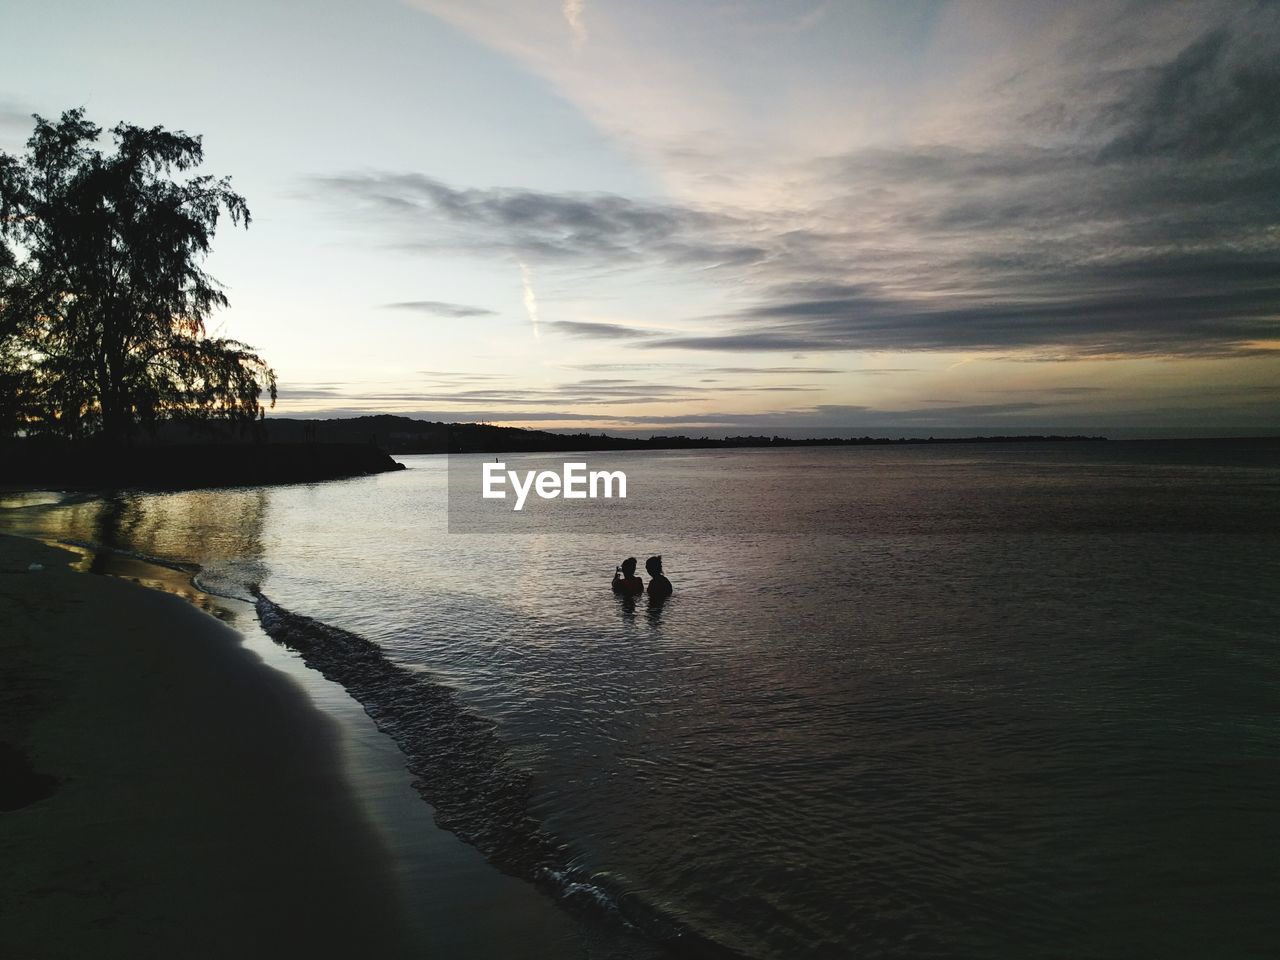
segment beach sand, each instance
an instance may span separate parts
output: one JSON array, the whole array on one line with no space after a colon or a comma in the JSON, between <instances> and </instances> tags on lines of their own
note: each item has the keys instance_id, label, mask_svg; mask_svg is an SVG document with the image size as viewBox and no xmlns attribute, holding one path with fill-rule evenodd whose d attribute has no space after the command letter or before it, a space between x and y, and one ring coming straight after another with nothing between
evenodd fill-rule
<instances>
[{"instance_id":1,"label":"beach sand","mask_svg":"<svg viewBox=\"0 0 1280 960\"><path fill-rule=\"evenodd\" d=\"M453 956L571 956L583 953L574 925L550 901L511 878L500 876L454 838L426 825L430 809L415 798L409 811L416 862L394 856L368 811L347 775L363 763L385 780L396 767L394 758L351 758L352 732L316 708L300 686L241 644L241 635L182 599L112 577L85 575L70 568L77 555L33 541L0 535L0 784L0 957ZM410 797L408 786L375 786L380 793Z\"/></svg>"}]
</instances>

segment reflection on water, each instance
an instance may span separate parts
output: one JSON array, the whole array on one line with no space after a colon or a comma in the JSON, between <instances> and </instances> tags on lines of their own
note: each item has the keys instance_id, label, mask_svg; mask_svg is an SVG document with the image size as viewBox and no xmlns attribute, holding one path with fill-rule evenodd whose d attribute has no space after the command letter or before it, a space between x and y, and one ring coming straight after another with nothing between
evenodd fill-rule
<instances>
[{"instance_id":1,"label":"reflection on water","mask_svg":"<svg viewBox=\"0 0 1280 960\"><path fill-rule=\"evenodd\" d=\"M256 581L264 556L263 531L271 491L261 488L160 493L116 492L99 498L63 500L54 496L36 498L25 507L0 514L0 524L9 532L30 535L68 546L85 548L88 571L111 574L140 581L153 579L151 568L133 561L146 560L173 568L176 576L158 585L169 592L180 593L205 609L210 609L200 598L206 592L244 598L244 584ZM193 590L190 581L196 575L203 590Z\"/></svg>"},{"instance_id":2,"label":"reflection on water","mask_svg":"<svg viewBox=\"0 0 1280 960\"><path fill-rule=\"evenodd\" d=\"M185 567L169 567L112 550L80 548L84 553L84 559L74 567L84 571L124 579L148 588L158 590L178 596L204 611L234 626L239 618L228 603L194 587L192 570Z\"/></svg>"},{"instance_id":3,"label":"reflection on water","mask_svg":"<svg viewBox=\"0 0 1280 960\"><path fill-rule=\"evenodd\" d=\"M254 583L282 607L373 641L390 662L448 684L464 707L491 722L504 759L528 773L531 809L546 833L564 841L579 871L748 956L1062 957L1264 956L1280 935L1275 918L1280 729L1275 723L1280 611L1280 446L1111 444L1084 448L921 448L718 452L702 456L651 454L663 523L596 533L463 536L446 534L444 462L415 457L403 473L308 487L140 495L0 512L5 529L104 545L200 569L200 584L239 597ZM662 553L677 594L664 605L612 596L607 583L618 556Z\"/></svg>"},{"instance_id":4,"label":"reflection on water","mask_svg":"<svg viewBox=\"0 0 1280 960\"><path fill-rule=\"evenodd\" d=\"M65 502L69 500L68 496L54 492L42 491L0 491L0 510L17 509L34 506L51 505Z\"/></svg>"}]
</instances>

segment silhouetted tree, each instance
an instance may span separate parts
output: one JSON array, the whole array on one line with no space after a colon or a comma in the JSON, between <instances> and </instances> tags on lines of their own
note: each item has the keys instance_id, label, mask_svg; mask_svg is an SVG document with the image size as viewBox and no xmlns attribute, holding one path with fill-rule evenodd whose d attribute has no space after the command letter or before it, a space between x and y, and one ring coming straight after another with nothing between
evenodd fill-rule
<instances>
[{"instance_id":1,"label":"silhouetted tree","mask_svg":"<svg viewBox=\"0 0 1280 960\"><path fill-rule=\"evenodd\" d=\"M8 306L19 289L14 281L18 275L16 258L4 243L0 240L0 437L12 435L18 424L28 418L27 409L31 400L33 377L24 355L22 338L16 322L20 309Z\"/></svg>"},{"instance_id":2,"label":"silhouetted tree","mask_svg":"<svg viewBox=\"0 0 1280 960\"><path fill-rule=\"evenodd\" d=\"M27 429L69 436L100 435L115 443L163 419L252 421L263 416L262 396L277 397L274 371L243 342L205 336L205 318L228 301L216 281L200 268L223 210L235 224L250 224L246 200L231 190L229 179L203 176L176 177L202 162L201 138L156 127L148 129L122 123L112 128L115 152L103 152L98 145L102 131L78 109L65 112L56 124L35 115L35 128L22 159L0 152L0 386L7 392L0 418Z\"/></svg>"}]
</instances>

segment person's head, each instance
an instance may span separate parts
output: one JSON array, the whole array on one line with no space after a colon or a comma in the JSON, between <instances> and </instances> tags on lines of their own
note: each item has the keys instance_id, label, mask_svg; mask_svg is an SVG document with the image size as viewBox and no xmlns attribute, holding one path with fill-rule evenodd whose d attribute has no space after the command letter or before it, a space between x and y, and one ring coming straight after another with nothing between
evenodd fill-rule
<instances>
[{"instance_id":1,"label":"person's head","mask_svg":"<svg viewBox=\"0 0 1280 960\"><path fill-rule=\"evenodd\" d=\"M620 568L625 578L630 578L634 576L637 564L636 558L630 557L623 561Z\"/></svg>"},{"instance_id":2,"label":"person's head","mask_svg":"<svg viewBox=\"0 0 1280 960\"><path fill-rule=\"evenodd\" d=\"M650 576L657 576L662 574L662 557L659 555L650 557L646 562L645 567Z\"/></svg>"}]
</instances>

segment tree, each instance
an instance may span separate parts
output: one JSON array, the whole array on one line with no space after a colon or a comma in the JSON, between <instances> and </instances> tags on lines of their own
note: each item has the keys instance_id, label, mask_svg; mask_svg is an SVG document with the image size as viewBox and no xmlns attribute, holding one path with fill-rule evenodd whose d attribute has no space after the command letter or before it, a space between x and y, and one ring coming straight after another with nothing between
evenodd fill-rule
<instances>
[{"instance_id":1,"label":"tree","mask_svg":"<svg viewBox=\"0 0 1280 960\"><path fill-rule=\"evenodd\" d=\"M0 389L6 391L0 418L24 430L73 437L98 435L116 444L165 420L250 422L264 416L263 393L276 402L275 372L248 346L237 341L206 336L205 323L212 311L229 303L219 284L201 268L221 214L247 227L251 218L244 198L231 190L229 177L180 176L203 160L201 137L120 123L112 129L115 152L104 153L98 146L102 131L75 108L54 124L38 116L23 158L0 152Z\"/></svg>"}]
</instances>

